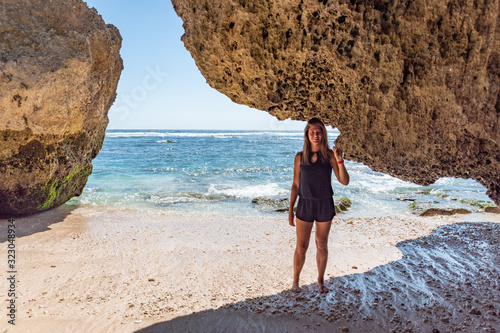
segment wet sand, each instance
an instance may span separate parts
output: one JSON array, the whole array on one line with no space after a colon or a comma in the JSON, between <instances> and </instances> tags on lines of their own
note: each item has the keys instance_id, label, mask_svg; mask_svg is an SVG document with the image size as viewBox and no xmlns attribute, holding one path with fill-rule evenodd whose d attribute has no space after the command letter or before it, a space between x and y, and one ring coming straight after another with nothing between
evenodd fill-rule
<instances>
[{"instance_id":1,"label":"wet sand","mask_svg":"<svg viewBox=\"0 0 500 333\"><path fill-rule=\"evenodd\" d=\"M482 214L482 222L468 222L468 217L385 218L335 218L330 237L330 256L325 278L331 293L319 294L316 288L315 246L312 240L302 275L302 293L296 294L288 291L292 281L292 259L295 242L295 231L285 219L201 216L197 215L105 210L64 207L32 217L16 219L17 312L15 329L6 322L7 284L0 292L5 304L0 325L0 332L290 332L500 332L500 218L493 214ZM1 247L6 251L7 220L0 220Z\"/></svg>"}]
</instances>

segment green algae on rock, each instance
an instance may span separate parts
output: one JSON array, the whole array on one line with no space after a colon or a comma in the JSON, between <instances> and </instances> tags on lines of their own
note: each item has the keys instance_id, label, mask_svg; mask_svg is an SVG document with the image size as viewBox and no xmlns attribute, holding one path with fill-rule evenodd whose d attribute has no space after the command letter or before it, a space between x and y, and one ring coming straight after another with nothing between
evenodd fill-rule
<instances>
[{"instance_id":1,"label":"green algae on rock","mask_svg":"<svg viewBox=\"0 0 500 333\"><path fill-rule=\"evenodd\" d=\"M335 196L334 199L336 213L341 213L347 211L351 206L351 202L348 198L344 196L339 197Z\"/></svg>"},{"instance_id":2,"label":"green algae on rock","mask_svg":"<svg viewBox=\"0 0 500 333\"><path fill-rule=\"evenodd\" d=\"M40 210L45 210L61 204L65 202L75 195L80 195L82 190L86 183L88 177L92 171L92 165L87 165L87 166L78 167L67 175L61 180L58 178L53 178L49 179L44 187L40 191L38 198L46 198L46 201L37 207Z\"/></svg>"}]
</instances>

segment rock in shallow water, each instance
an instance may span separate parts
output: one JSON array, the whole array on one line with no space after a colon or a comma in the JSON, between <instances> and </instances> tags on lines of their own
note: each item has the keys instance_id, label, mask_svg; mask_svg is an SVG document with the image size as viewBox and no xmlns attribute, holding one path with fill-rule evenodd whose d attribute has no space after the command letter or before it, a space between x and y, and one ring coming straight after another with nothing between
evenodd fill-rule
<instances>
[{"instance_id":1,"label":"rock in shallow water","mask_svg":"<svg viewBox=\"0 0 500 333\"><path fill-rule=\"evenodd\" d=\"M92 169L91 160L95 158L102 145L108 120L107 113L115 98L116 87L123 67L119 52L122 37L114 26L105 24L100 15L80 0L2 0L0 11L0 216L10 216L30 214L58 206L74 196L80 194Z\"/></svg>"},{"instance_id":2,"label":"rock in shallow water","mask_svg":"<svg viewBox=\"0 0 500 333\"><path fill-rule=\"evenodd\" d=\"M287 198L275 198L261 197L257 197L252 200L252 203L256 204L261 207L260 208L264 209L271 210L278 212L288 212L289 208L289 199Z\"/></svg>"},{"instance_id":3,"label":"rock in shallow water","mask_svg":"<svg viewBox=\"0 0 500 333\"><path fill-rule=\"evenodd\" d=\"M261 197L257 197L252 200L252 203L257 204L261 209L268 210L272 210L278 212L284 213L289 211L289 205L290 203L289 198L277 198ZM333 196L334 200L335 208L336 213L341 213L349 210L351 206L351 201L347 197L343 196Z\"/></svg>"},{"instance_id":4,"label":"rock in shallow water","mask_svg":"<svg viewBox=\"0 0 500 333\"><path fill-rule=\"evenodd\" d=\"M419 216L426 216L445 215L466 214L471 214L471 211L464 209L446 209L430 208L426 210L419 214Z\"/></svg>"},{"instance_id":5,"label":"rock in shallow water","mask_svg":"<svg viewBox=\"0 0 500 333\"><path fill-rule=\"evenodd\" d=\"M490 213L500 214L500 208L498 207L486 207L485 210L485 212Z\"/></svg>"},{"instance_id":6,"label":"rock in shallow water","mask_svg":"<svg viewBox=\"0 0 500 333\"><path fill-rule=\"evenodd\" d=\"M482 2L434 1L389 2L379 1L317 1L313 0L277 1L263 0L215 1L173 0L174 8L184 22L185 33L182 39L210 85L228 96L235 102L266 111L280 119L288 118L302 120L317 116L342 132L335 144L346 152L346 158L364 163L373 169L423 185L431 184L441 177L449 176L475 179L488 188L488 194L496 203L500 203L500 115L499 110L500 38L499 1Z\"/></svg>"}]
</instances>

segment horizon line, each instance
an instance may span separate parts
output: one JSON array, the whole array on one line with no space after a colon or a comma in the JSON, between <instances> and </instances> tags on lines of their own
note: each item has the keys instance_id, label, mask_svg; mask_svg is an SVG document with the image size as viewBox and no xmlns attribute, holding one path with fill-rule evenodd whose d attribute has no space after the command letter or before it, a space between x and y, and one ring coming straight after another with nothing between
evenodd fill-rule
<instances>
[{"instance_id":1,"label":"horizon line","mask_svg":"<svg viewBox=\"0 0 500 333\"><path fill-rule=\"evenodd\" d=\"M106 132L108 130L170 130L193 131L250 131L271 132L303 132L303 129L227 129L195 128L106 128ZM336 128L329 129L327 128L328 131L337 131L341 132Z\"/></svg>"}]
</instances>

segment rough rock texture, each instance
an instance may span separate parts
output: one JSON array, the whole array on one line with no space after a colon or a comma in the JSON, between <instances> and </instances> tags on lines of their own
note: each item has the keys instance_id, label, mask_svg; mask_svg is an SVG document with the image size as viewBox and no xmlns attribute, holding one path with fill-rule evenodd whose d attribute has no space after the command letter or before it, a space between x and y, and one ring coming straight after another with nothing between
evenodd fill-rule
<instances>
[{"instance_id":1,"label":"rough rock texture","mask_svg":"<svg viewBox=\"0 0 500 333\"><path fill-rule=\"evenodd\" d=\"M346 152L346 158L364 163L374 169L418 184L429 185L441 177L449 176L475 179L488 188L488 195L498 204L500 200L500 113L499 92L500 40L499 0L426 0L374 0L368 1L348 0L266 0L222 0L218 1L172 0L175 10L184 22L185 33L182 40L210 85L228 96L235 102L266 111L280 119L288 118L302 120L317 116L342 132L335 144Z\"/></svg>"},{"instance_id":2,"label":"rough rock texture","mask_svg":"<svg viewBox=\"0 0 500 333\"><path fill-rule=\"evenodd\" d=\"M119 53L122 37L113 25L106 25L94 9L89 9L82 0L0 0L0 216L11 216L29 214L48 209L63 203L73 196L80 194L92 169L91 161L100 150L108 121L107 112L114 100L117 83L123 66Z\"/></svg>"}]
</instances>

